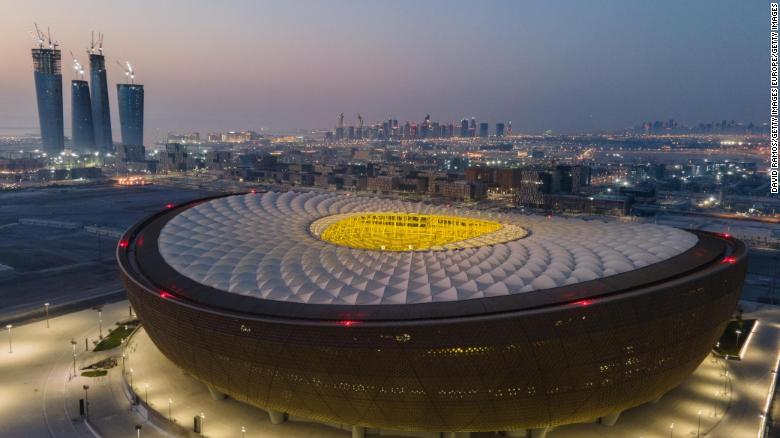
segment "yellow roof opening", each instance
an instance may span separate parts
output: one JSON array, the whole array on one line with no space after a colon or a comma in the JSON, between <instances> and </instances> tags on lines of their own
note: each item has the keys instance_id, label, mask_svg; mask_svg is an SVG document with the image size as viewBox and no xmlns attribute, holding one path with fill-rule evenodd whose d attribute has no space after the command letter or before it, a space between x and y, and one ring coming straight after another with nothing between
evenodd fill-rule
<instances>
[{"instance_id":1,"label":"yellow roof opening","mask_svg":"<svg viewBox=\"0 0 780 438\"><path fill-rule=\"evenodd\" d=\"M526 233L521 227L511 226L511 230L505 230L506 225L493 221L458 216L387 212L368 212L333 216L316 221L311 226L312 231L323 240L339 245L360 249L394 251L419 251L453 249L478 246L525 237ZM497 234L498 239L476 239L480 237ZM472 239L478 240L468 244L461 244ZM507 238L506 231L510 231L511 238Z\"/></svg>"}]
</instances>

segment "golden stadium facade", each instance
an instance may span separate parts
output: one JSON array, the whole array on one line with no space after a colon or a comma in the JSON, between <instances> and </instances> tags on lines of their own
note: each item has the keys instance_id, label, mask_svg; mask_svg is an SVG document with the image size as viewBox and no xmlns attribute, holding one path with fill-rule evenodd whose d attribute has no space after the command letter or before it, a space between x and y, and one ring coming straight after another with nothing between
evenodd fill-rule
<instances>
[{"instance_id":1,"label":"golden stadium facade","mask_svg":"<svg viewBox=\"0 0 780 438\"><path fill-rule=\"evenodd\" d=\"M735 309L746 270L746 247L730 236L644 224L591 221L512 214L495 214L344 194L280 193L268 192L209 198L169 208L133 226L120 241L117 257L130 300L149 335L163 354L191 375L235 399L266 409L330 423L410 431L505 431L546 428L608 416L655 399L681 383L704 360Z\"/></svg>"}]
</instances>

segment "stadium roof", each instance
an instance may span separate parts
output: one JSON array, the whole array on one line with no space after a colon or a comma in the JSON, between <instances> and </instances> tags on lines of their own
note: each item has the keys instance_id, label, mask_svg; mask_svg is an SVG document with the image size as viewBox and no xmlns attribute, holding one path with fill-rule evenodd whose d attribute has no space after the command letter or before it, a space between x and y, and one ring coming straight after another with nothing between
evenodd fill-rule
<instances>
[{"instance_id":1,"label":"stadium roof","mask_svg":"<svg viewBox=\"0 0 780 438\"><path fill-rule=\"evenodd\" d=\"M699 239L695 234L669 227L634 223L610 223L538 216L478 212L384 199L334 194L268 192L216 198L190 207L169 218L160 231L157 246L164 262L187 279L212 288L238 295L279 302L339 305L390 305L447 302L515 295L567 286L629 272L653 265L681 254L695 246ZM463 240L432 239L427 246L382 250L378 243L371 243L376 249L355 248L356 238L323 240L328 229L346 220L357 220L372 215L380 212L396 221L419 223L435 217L476 219L482 230L468 230ZM457 230L444 230L457 236Z\"/></svg>"}]
</instances>

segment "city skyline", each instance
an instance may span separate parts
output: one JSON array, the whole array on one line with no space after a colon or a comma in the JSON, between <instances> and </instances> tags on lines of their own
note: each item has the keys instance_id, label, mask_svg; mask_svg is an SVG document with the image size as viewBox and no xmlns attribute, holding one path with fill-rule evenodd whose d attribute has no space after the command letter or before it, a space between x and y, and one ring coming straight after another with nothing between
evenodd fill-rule
<instances>
[{"instance_id":1,"label":"city skyline","mask_svg":"<svg viewBox=\"0 0 780 438\"><path fill-rule=\"evenodd\" d=\"M119 14L115 5L83 2L92 13L61 20L67 6L45 1L31 6L12 0L2 21L0 46L10 66L0 87L0 125L4 127L36 127L36 109L28 53L34 43L27 35L34 21L48 28L65 52L70 51L83 60L92 30L104 32L109 89L125 79L116 61L132 60L147 91L145 141L162 140L168 131L214 131L234 129L333 128L337 112L361 112L368 123L392 118L419 120L428 112L447 122L473 116L492 123L512 120L515 132L571 132L631 127L640 121L672 118L688 124L724 119L763 123L764 91L760 84L763 36L759 28L764 10L758 3L732 10L726 2L673 4L625 5L615 2L597 6L569 3L565 8L523 3L495 2L476 10L461 3L377 3L358 8L351 2L324 5L309 3L303 8L272 2L261 5L230 2L224 5L169 3L162 5L141 2L137 7ZM115 95L110 94L112 125L119 126ZM70 111L65 111L65 132L70 137ZM75 73L67 68L62 80L78 79ZM63 101L70 101L70 90L66 87ZM115 129L113 141L121 141Z\"/></svg>"}]
</instances>

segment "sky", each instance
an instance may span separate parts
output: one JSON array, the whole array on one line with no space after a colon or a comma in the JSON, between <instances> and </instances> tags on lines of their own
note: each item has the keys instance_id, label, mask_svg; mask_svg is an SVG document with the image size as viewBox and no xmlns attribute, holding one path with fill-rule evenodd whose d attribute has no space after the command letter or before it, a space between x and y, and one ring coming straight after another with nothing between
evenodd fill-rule
<instances>
[{"instance_id":1,"label":"sky","mask_svg":"<svg viewBox=\"0 0 780 438\"><path fill-rule=\"evenodd\" d=\"M362 0L210 0L2 0L0 17L0 128L38 127L31 57L33 23L50 30L62 48L66 135L70 135L70 97L67 86L74 77L69 50L84 64L92 30L104 32L115 140L119 138L115 83L124 81L123 71L115 61L130 61L146 91L146 141L163 140L168 131L209 131L257 129L332 128L340 111L351 124L359 111L367 122L390 119L421 121L429 113L432 119L449 122L472 116L483 122L512 121L515 132L575 132L629 127L646 120L671 119L691 123L725 119L763 123L768 115L769 3L761 0L556 1Z\"/></svg>"}]
</instances>

